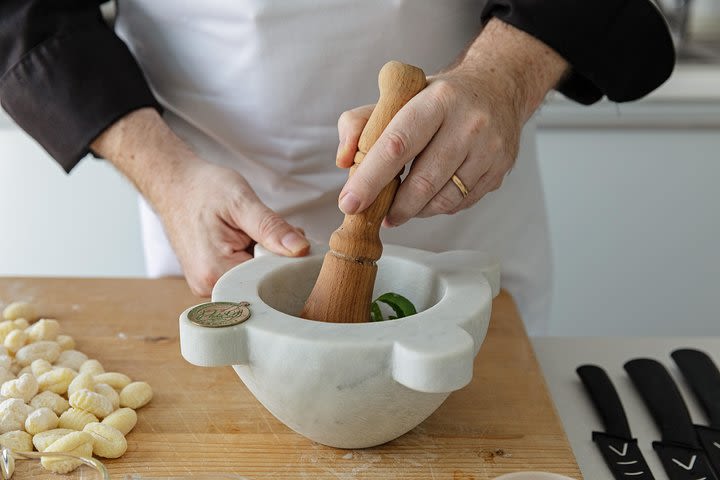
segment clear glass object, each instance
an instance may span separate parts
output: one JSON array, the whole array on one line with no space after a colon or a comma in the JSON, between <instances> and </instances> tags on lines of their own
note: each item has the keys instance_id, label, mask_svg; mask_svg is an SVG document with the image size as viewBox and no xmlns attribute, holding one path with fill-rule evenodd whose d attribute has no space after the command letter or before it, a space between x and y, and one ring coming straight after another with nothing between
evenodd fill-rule
<instances>
[{"instance_id":1,"label":"clear glass object","mask_svg":"<svg viewBox=\"0 0 720 480\"><path fill-rule=\"evenodd\" d=\"M80 457L65 453L25 452L15 452L3 446L0 452L0 476L1 480L32 478L76 480L111 480L108 472L104 465L98 460L94 458ZM75 459L82 464L72 472L65 474L55 474L43 468L40 462L42 458Z\"/></svg>"}]
</instances>

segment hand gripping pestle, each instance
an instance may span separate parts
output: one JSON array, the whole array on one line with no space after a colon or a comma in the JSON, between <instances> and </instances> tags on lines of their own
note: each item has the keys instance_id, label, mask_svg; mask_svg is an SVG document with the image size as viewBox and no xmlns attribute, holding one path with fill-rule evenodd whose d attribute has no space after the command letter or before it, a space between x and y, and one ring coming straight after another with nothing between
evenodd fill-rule
<instances>
[{"instance_id":1,"label":"hand gripping pestle","mask_svg":"<svg viewBox=\"0 0 720 480\"><path fill-rule=\"evenodd\" d=\"M388 211L400 183L401 170L397 175L380 193L375 201L364 212L345 216L343 223L331 236L329 243L330 248L324 259L317 281L300 315L307 319L338 323L360 323L370 321L370 308L377 269L377 261L381 256L383 249L379 234L381 223ZM379 99L358 141L358 148L349 175L353 173L395 115L406 103L426 86L426 77L421 69L392 60L383 66L379 74Z\"/></svg>"}]
</instances>

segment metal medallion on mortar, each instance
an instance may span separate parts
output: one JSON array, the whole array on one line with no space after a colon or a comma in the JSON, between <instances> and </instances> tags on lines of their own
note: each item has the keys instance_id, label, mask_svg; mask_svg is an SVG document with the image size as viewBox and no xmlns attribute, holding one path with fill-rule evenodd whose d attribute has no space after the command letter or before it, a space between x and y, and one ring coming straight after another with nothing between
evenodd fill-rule
<instances>
[{"instance_id":1,"label":"metal medallion on mortar","mask_svg":"<svg viewBox=\"0 0 720 480\"><path fill-rule=\"evenodd\" d=\"M188 313L188 317L191 322L200 326L212 328L226 327L236 325L245 321L251 316L248 302L208 302L195 307Z\"/></svg>"}]
</instances>

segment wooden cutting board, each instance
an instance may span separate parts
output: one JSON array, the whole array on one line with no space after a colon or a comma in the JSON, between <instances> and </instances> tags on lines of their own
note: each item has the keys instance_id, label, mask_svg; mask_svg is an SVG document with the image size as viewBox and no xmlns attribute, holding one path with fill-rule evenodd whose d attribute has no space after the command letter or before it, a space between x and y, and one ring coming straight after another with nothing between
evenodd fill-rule
<instances>
[{"instance_id":1,"label":"wooden cutting board","mask_svg":"<svg viewBox=\"0 0 720 480\"><path fill-rule=\"evenodd\" d=\"M114 479L137 473L133 478L193 477L202 474L232 474L235 479L438 479L471 480L490 479L507 472L536 470L549 471L581 479L581 475L549 395L534 354L510 295L503 293L495 299L489 332L475 363L473 383L455 393L427 420L403 437L379 447L362 450L342 450L319 445L291 431L262 407L249 393L231 368L200 368L186 363L179 353L178 316L186 307L202 302L191 294L183 279L68 279L0 278L0 306L19 299L35 303L43 317L59 319L62 331L75 337L78 349L101 361L107 371L119 371L152 384L156 396L149 405L139 410L139 423L128 436L129 449L121 459L104 461ZM19 463L17 479L28 478L29 466Z\"/></svg>"}]
</instances>

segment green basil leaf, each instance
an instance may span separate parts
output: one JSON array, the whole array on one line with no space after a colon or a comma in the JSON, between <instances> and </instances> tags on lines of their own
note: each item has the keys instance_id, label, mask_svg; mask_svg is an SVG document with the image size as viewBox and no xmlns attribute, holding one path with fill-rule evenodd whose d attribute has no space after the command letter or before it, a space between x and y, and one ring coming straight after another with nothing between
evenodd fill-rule
<instances>
[{"instance_id":1,"label":"green basil leaf","mask_svg":"<svg viewBox=\"0 0 720 480\"><path fill-rule=\"evenodd\" d=\"M406 298L396 293L389 292L382 295L375 300L375 302L382 302L390 306L396 314L397 318L401 318L416 314L417 312L414 305Z\"/></svg>"},{"instance_id":2,"label":"green basil leaf","mask_svg":"<svg viewBox=\"0 0 720 480\"><path fill-rule=\"evenodd\" d=\"M383 321L382 314L379 306L375 300L371 305L371 321L375 322L379 321Z\"/></svg>"}]
</instances>

